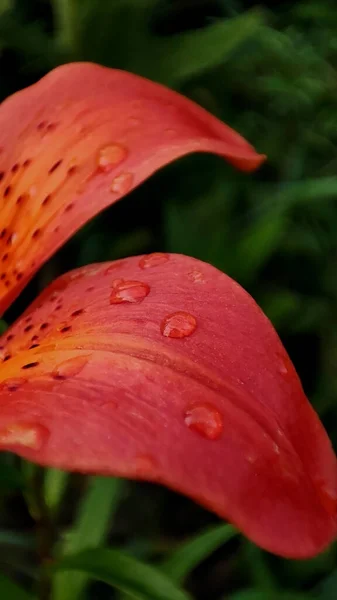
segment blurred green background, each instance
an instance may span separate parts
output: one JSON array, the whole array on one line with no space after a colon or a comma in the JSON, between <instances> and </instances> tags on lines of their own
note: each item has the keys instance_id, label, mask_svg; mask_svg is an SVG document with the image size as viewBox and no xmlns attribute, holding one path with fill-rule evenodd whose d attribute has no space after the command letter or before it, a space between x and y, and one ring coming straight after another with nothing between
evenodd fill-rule
<instances>
[{"instance_id":1,"label":"blurred green background","mask_svg":"<svg viewBox=\"0 0 337 600\"><path fill-rule=\"evenodd\" d=\"M309 396L337 447L337 11L336 0L269 1L239 0L0 0L0 99L40 78L55 65L74 60L89 60L139 73L181 91L238 130L261 152L268 154L268 162L256 175L241 175L213 156L192 156L169 166L121 202L88 224L46 265L7 314L9 323L56 274L84 264L158 250L186 253L212 263L239 281L254 297L273 322L293 360ZM337 596L337 545L311 561L285 561L261 551L230 528L187 499L153 485L43 471L12 456L1 455L0 470L0 598L55 600L146 598L150 600L227 600L302 600L306 599L335 600ZM53 558L101 546L115 548L115 554L97 550L78 558L82 574L69 569L51 577L48 566ZM148 571L144 563L150 564L157 570Z\"/></svg>"}]
</instances>

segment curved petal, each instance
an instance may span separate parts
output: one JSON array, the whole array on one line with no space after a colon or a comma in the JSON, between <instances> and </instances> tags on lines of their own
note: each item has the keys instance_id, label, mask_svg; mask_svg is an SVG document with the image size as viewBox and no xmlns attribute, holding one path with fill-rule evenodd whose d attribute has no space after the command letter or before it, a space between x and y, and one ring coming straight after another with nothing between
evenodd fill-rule
<instances>
[{"instance_id":1,"label":"curved petal","mask_svg":"<svg viewBox=\"0 0 337 600\"><path fill-rule=\"evenodd\" d=\"M178 255L154 254L79 269L55 281L2 338L0 441L2 447L42 464L94 473L111 474L160 482L184 493L233 522L258 544L271 551L290 557L309 557L324 548L336 534L337 469L335 457L322 425L305 397L296 373L272 326L249 295L228 277L211 266L194 259Z\"/></svg>"},{"instance_id":2,"label":"curved petal","mask_svg":"<svg viewBox=\"0 0 337 600\"><path fill-rule=\"evenodd\" d=\"M57 68L36 84L6 100L0 108L0 316L42 263L83 224L105 207L115 202L161 167L180 156L192 152L212 152L221 155L238 168L249 171L255 169L263 159L251 146L236 133L197 105L176 93L157 84L129 73L105 68L97 65L76 63Z\"/></svg>"}]
</instances>

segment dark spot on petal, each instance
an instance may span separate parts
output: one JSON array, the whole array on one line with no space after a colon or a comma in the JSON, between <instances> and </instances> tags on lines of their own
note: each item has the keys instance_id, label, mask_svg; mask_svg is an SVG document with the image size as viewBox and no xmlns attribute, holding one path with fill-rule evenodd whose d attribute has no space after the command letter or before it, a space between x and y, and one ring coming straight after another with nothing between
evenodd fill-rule
<instances>
[{"instance_id":1,"label":"dark spot on petal","mask_svg":"<svg viewBox=\"0 0 337 600\"><path fill-rule=\"evenodd\" d=\"M4 193L4 197L8 197L10 194L12 190L12 187L9 185L5 188Z\"/></svg>"},{"instance_id":2,"label":"dark spot on petal","mask_svg":"<svg viewBox=\"0 0 337 600\"><path fill-rule=\"evenodd\" d=\"M24 329L24 332L28 332L32 330L33 329L33 325L31 324L27 325Z\"/></svg>"},{"instance_id":3,"label":"dark spot on petal","mask_svg":"<svg viewBox=\"0 0 337 600\"><path fill-rule=\"evenodd\" d=\"M67 326L63 327L60 331L61 333L65 333L69 331L71 331L72 327L70 326Z\"/></svg>"},{"instance_id":4,"label":"dark spot on petal","mask_svg":"<svg viewBox=\"0 0 337 600\"><path fill-rule=\"evenodd\" d=\"M49 169L48 173L51 174L62 164L62 160L58 160L57 162L53 164L51 168Z\"/></svg>"},{"instance_id":5,"label":"dark spot on petal","mask_svg":"<svg viewBox=\"0 0 337 600\"><path fill-rule=\"evenodd\" d=\"M12 167L11 169L12 173L16 173L19 169L19 164L17 163L15 163Z\"/></svg>"},{"instance_id":6,"label":"dark spot on petal","mask_svg":"<svg viewBox=\"0 0 337 600\"><path fill-rule=\"evenodd\" d=\"M22 366L22 369L28 369L33 368L39 365L39 362L30 362L32 363L28 363Z\"/></svg>"},{"instance_id":7,"label":"dark spot on petal","mask_svg":"<svg viewBox=\"0 0 337 600\"><path fill-rule=\"evenodd\" d=\"M83 309L80 309L76 310L72 313L71 314L72 317L75 317L80 315L83 314L84 310Z\"/></svg>"},{"instance_id":8,"label":"dark spot on petal","mask_svg":"<svg viewBox=\"0 0 337 600\"><path fill-rule=\"evenodd\" d=\"M44 329L48 328L49 324L46 322L42 323L40 326L40 330L46 330Z\"/></svg>"},{"instance_id":9,"label":"dark spot on petal","mask_svg":"<svg viewBox=\"0 0 337 600\"><path fill-rule=\"evenodd\" d=\"M31 165L32 161L32 160L28 158L29 159L26 159L23 163L23 167L27 167Z\"/></svg>"}]
</instances>

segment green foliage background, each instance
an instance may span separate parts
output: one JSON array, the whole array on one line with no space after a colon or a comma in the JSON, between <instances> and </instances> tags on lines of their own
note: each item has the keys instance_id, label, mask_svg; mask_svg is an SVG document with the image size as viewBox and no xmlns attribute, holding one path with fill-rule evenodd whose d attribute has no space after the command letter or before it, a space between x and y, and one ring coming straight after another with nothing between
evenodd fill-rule
<instances>
[{"instance_id":1,"label":"green foliage background","mask_svg":"<svg viewBox=\"0 0 337 600\"><path fill-rule=\"evenodd\" d=\"M32 83L56 65L73 60L89 60L138 73L180 90L241 132L262 152L268 154L268 162L257 174L245 176L232 170L215 157L193 156L168 167L120 203L91 222L46 265L6 316L12 321L42 287L57 274L83 264L157 250L187 253L210 262L237 279L256 299L277 328L297 368L307 392L336 446L337 440L337 16L336 0L271 1L235 0L0 0L0 98ZM158 487L99 478L71 477L56 471L44 472L11 456L0 457L0 598L68 600L125 598L220 600L297 600L314 598L329 600L337 598L337 545L312 561L284 561L259 550L213 516L186 499ZM52 576L47 564L53 555L60 570ZM86 550L105 545L116 550ZM87 575L102 582L88 583Z\"/></svg>"}]
</instances>

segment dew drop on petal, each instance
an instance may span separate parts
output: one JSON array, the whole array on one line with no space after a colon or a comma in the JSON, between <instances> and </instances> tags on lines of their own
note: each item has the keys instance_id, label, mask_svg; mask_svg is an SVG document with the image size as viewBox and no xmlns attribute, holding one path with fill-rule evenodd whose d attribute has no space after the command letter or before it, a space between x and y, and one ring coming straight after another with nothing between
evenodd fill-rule
<instances>
[{"instance_id":1,"label":"dew drop on petal","mask_svg":"<svg viewBox=\"0 0 337 600\"><path fill-rule=\"evenodd\" d=\"M156 469L156 465L155 461L152 456L145 454L136 456L135 462L135 471L137 476L141 477L146 478L154 474Z\"/></svg>"},{"instance_id":2,"label":"dew drop on petal","mask_svg":"<svg viewBox=\"0 0 337 600\"><path fill-rule=\"evenodd\" d=\"M194 270L188 273L188 278L194 283L199 284L204 283L204 278L203 274L199 271L198 270Z\"/></svg>"},{"instance_id":3,"label":"dew drop on petal","mask_svg":"<svg viewBox=\"0 0 337 600\"><path fill-rule=\"evenodd\" d=\"M0 383L0 392L3 391L14 392L27 382L26 378L22 378L18 377L19 378L10 378L5 380Z\"/></svg>"},{"instance_id":4,"label":"dew drop on petal","mask_svg":"<svg viewBox=\"0 0 337 600\"><path fill-rule=\"evenodd\" d=\"M195 317L189 313L182 311L178 311L167 316L162 320L160 328L162 333L165 337L176 338L183 338L188 336L192 334L195 330L197 326L197 322Z\"/></svg>"},{"instance_id":5,"label":"dew drop on petal","mask_svg":"<svg viewBox=\"0 0 337 600\"><path fill-rule=\"evenodd\" d=\"M145 269L151 268L154 267L161 265L165 263L169 260L169 255L165 253L163 253L157 252L159 253L154 253L147 255L146 255L140 259L139 264L140 268Z\"/></svg>"},{"instance_id":6,"label":"dew drop on petal","mask_svg":"<svg viewBox=\"0 0 337 600\"><path fill-rule=\"evenodd\" d=\"M321 502L327 511L331 514L335 516L336 512L337 502L337 491L333 489L328 485L323 480L318 478L315 482L316 483Z\"/></svg>"},{"instance_id":7,"label":"dew drop on petal","mask_svg":"<svg viewBox=\"0 0 337 600\"><path fill-rule=\"evenodd\" d=\"M49 437L49 431L43 426L39 424L29 423L14 423L12 424L0 429L0 442L1 446L9 447L14 446L21 446L35 450L40 450Z\"/></svg>"},{"instance_id":8,"label":"dew drop on petal","mask_svg":"<svg viewBox=\"0 0 337 600\"><path fill-rule=\"evenodd\" d=\"M97 158L97 163L99 170L103 172L108 173L112 170L118 165L125 160L128 154L127 149L123 146L119 144L112 144L100 149Z\"/></svg>"},{"instance_id":9,"label":"dew drop on petal","mask_svg":"<svg viewBox=\"0 0 337 600\"><path fill-rule=\"evenodd\" d=\"M89 361L90 355L82 356L84 355L79 355L66 360L62 362L53 370L52 375L55 379L66 379L70 377L74 377L80 373Z\"/></svg>"},{"instance_id":10,"label":"dew drop on petal","mask_svg":"<svg viewBox=\"0 0 337 600\"><path fill-rule=\"evenodd\" d=\"M217 440L222 434L224 425L222 416L218 409L209 403L196 403L198 404L193 404L185 410L184 419L185 423L189 429L195 431L203 437L210 440Z\"/></svg>"},{"instance_id":11,"label":"dew drop on petal","mask_svg":"<svg viewBox=\"0 0 337 600\"><path fill-rule=\"evenodd\" d=\"M150 288L148 284L138 281L127 281L120 279L112 281L112 285L113 289L110 298L110 304L131 303L139 303L143 301L145 297L149 294Z\"/></svg>"},{"instance_id":12,"label":"dew drop on petal","mask_svg":"<svg viewBox=\"0 0 337 600\"><path fill-rule=\"evenodd\" d=\"M132 187L134 178L133 174L129 172L124 172L114 178L110 187L110 191L114 193L121 194L125 194L130 191Z\"/></svg>"}]
</instances>

